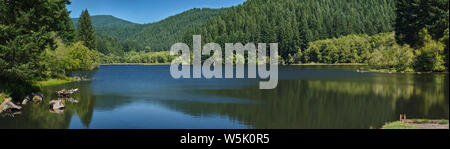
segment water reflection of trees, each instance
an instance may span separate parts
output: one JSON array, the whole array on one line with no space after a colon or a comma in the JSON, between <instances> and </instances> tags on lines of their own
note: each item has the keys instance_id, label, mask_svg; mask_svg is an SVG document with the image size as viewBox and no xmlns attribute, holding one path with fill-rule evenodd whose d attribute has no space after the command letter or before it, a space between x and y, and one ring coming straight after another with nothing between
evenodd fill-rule
<instances>
[{"instance_id":1,"label":"water reflection of trees","mask_svg":"<svg viewBox=\"0 0 450 149\"><path fill-rule=\"evenodd\" d=\"M387 121L393 121L398 119L398 114L405 113L412 117L423 118L448 118L448 75L411 75L403 74L384 76L384 74L379 74L374 76L339 80L280 80L278 88L274 90L259 90L258 87L252 87L236 90L231 89L227 90L209 90L202 93L214 96L234 97L241 99L250 99L258 102L259 104L210 103L188 102L182 104L174 102L166 102L167 105L178 110L194 115L201 115L216 114L226 116L257 128L360 128L379 127Z\"/></svg>"},{"instance_id":2,"label":"water reflection of trees","mask_svg":"<svg viewBox=\"0 0 450 149\"><path fill-rule=\"evenodd\" d=\"M89 82L83 82L79 83L74 83L49 87L48 87L43 90L44 96L44 101L39 104L29 104L24 106L22 113L19 117L9 118L8 117L0 118L0 128L21 128L44 129L60 129L69 128L70 122L75 114L80 119L82 123L85 127L89 127L92 117L93 113L93 109L95 105L95 97L91 93L88 87ZM48 104L50 100L56 100L57 98L55 92L64 88L68 89L73 88L80 88L80 91L71 96L80 102L77 103L65 102L65 108L62 114L51 113L49 110L49 106Z\"/></svg>"}]
</instances>

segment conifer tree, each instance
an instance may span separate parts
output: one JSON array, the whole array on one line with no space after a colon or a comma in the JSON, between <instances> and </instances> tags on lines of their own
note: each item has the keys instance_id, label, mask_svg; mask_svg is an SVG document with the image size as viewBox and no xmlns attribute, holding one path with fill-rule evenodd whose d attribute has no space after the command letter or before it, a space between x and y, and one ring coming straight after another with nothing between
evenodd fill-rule
<instances>
[{"instance_id":1,"label":"conifer tree","mask_svg":"<svg viewBox=\"0 0 450 149\"><path fill-rule=\"evenodd\" d=\"M85 46L89 48L90 49L96 49L96 40L95 33L94 29L92 25L91 18L87 9L86 9L82 11L82 12L79 20L77 32L77 37L79 41L83 41Z\"/></svg>"}]
</instances>

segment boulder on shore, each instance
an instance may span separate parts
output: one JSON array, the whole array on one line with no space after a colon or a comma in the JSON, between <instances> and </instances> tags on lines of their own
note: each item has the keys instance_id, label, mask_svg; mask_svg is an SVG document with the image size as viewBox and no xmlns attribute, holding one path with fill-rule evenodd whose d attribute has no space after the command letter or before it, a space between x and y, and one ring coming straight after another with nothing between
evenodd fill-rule
<instances>
[{"instance_id":1,"label":"boulder on shore","mask_svg":"<svg viewBox=\"0 0 450 149\"><path fill-rule=\"evenodd\" d=\"M0 104L0 113L7 111L18 111L22 109L22 107L15 105L11 100L11 98L8 98L4 100L3 103Z\"/></svg>"}]
</instances>

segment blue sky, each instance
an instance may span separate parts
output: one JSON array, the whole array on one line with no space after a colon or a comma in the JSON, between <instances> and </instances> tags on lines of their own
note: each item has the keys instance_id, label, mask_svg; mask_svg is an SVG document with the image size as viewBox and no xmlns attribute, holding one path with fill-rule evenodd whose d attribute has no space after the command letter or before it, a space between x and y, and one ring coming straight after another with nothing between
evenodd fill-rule
<instances>
[{"instance_id":1,"label":"blue sky","mask_svg":"<svg viewBox=\"0 0 450 149\"><path fill-rule=\"evenodd\" d=\"M87 8L91 16L92 15L113 15L113 16L137 23L150 23L154 22L159 21L165 18L182 12L194 8L216 8L229 7L241 4L247 0L71 0L72 4L66 7L71 11L70 17L74 18L78 18L80 15L83 9Z\"/></svg>"}]
</instances>

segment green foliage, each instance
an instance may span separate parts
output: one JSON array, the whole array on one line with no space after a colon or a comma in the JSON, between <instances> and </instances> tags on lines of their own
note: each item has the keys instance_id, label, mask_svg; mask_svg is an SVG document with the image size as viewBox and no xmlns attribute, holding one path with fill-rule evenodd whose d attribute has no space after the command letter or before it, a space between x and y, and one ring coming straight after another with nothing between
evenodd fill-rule
<instances>
[{"instance_id":1,"label":"green foliage","mask_svg":"<svg viewBox=\"0 0 450 149\"><path fill-rule=\"evenodd\" d=\"M185 34L183 39L184 43L192 43L192 35L202 35L204 43L215 42L220 44L241 42L244 43L252 42L257 43L279 43L279 53L285 60L297 52L298 49L306 49L309 42L324 39L338 37L351 34L365 34L372 35L377 33L394 31L392 27L395 17L395 2L390 0L373 0L369 1L351 0L344 1L322 0L254 0L246 2L242 5L230 8L221 15L210 20L206 24L194 27Z\"/></svg>"},{"instance_id":2,"label":"green foliage","mask_svg":"<svg viewBox=\"0 0 450 149\"><path fill-rule=\"evenodd\" d=\"M344 37L316 41L309 44L309 48L304 51L305 61L307 63L313 62L320 63L325 63L329 64L338 63L364 63L367 61L368 57L372 51L372 45L370 36L364 35L349 35ZM389 34L385 34L385 38L389 38Z\"/></svg>"},{"instance_id":3,"label":"green foliage","mask_svg":"<svg viewBox=\"0 0 450 149\"><path fill-rule=\"evenodd\" d=\"M414 50L407 45L401 46L397 44L394 44L390 46L385 46L383 45L377 48L371 55L368 62L369 66L376 69L384 69L397 72L409 72L413 71L412 66L415 57L414 52Z\"/></svg>"},{"instance_id":4,"label":"green foliage","mask_svg":"<svg viewBox=\"0 0 450 149\"><path fill-rule=\"evenodd\" d=\"M383 33L370 36L364 34L360 35L353 35L343 36L339 38L335 38L315 41L309 43L309 48L305 49L302 53L297 53L298 59L305 63L323 63L327 64L342 63L368 63L371 53L375 51L375 47L376 48L382 45L390 46L390 45L394 44L394 33Z\"/></svg>"},{"instance_id":5,"label":"green foliage","mask_svg":"<svg viewBox=\"0 0 450 149\"><path fill-rule=\"evenodd\" d=\"M21 1L1 0L0 5L0 76L4 77L9 76L14 76L14 78L21 80L30 80L39 77L39 67L38 63L40 54L48 47L52 48L53 44L50 32L56 32L63 40L68 42L73 39L73 27L71 23L68 23L68 13L65 4L71 3L67 0L33 0Z\"/></svg>"},{"instance_id":6,"label":"green foliage","mask_svg":"<svg viewBox=\"0 0 450 149\"><path fill-rule=\"evenodd\" d=\"M395 25L396 37L399 44L407 44L411 45L415 48L420 43L420 39L418 35L421 29L426 28L430 31L432 37L436 40L443 36L444 30L448 29L448 13L449 9L448 0L396 0L396 14L397 16Z\"/></svg>"},{"instance_id":7,"label":"green foliage","mask_svg":"<svg viewBox=\"0 0 450 149\"><path fill-rule=\"evenodd\" d=\"M36 82L36 85L40 87L46 87L51 86L64 84L69 83L75 81L75 79L68 77L67 78L61 79L49 79L44 81L40 81Z\"/></svg>"},{"instance_id":8,"label":"green foliage","mask_svg":"<svg viewBox=\"0 0 450 149\"><path fill-rule=\"evenodd\" d=\"M53 5L55 10L61 10L60 15L53 19L59 19L61 20L59 24L56 25L58 25L58 29L56 30L60 30L57 33L60 38L66 43L70 43L74 42L76 37L75 32L75 28L69 16L69 13L66 7L66 5L68 5L72 3L68 0L56 0L56 5Z\"/></svg>"},{"instance_id":9,"label":"green foliage","mask_svg":"<svg viewBox=\"0 0 450 149\"><path fill-rule=\"evenodd\" d=\"M441 120L437 123L442 125L446 124L449 124L449 121L447 120Z\"/></svg>"},{"instance_id":10,"label":"green foliage","mask_svg":"<svg viewBox=\"0 0 450 149\"><path fill-rule=\"evenodd\" d=\"M138 52L133 51L125 54L124 59L122 62L123 63L170 63L174 58L175 57L169 54L171 53L164 51L166 52L142 52L144 51Z\"/></svg>"},{"instance_id":11,"label":"green foliage","mask_svg":"<svg viewBox=\"0 0 450 149\"><path fill-rule=\"evenodd\" d=\"M419 33L420 41L424 44L416 51L417 59L415 66L416 71L444 71L445 69L444 63L445 64L443 53L444 55L444 44L441 43L437 41L434 41L430 35L428 33L427 29L424 29Z\"/></svg>"},{"instance_id":12,"label":"green foliage","mask_svg":"<svg viewBox=\"0 0 450 149\"><path fill-rule=\"evenodd\" d=\"M91 50L84 46L82 42L79 42L68 45L65 45L61 40L56 38L55 40L57 44L56 43L57 48L55 50L47 49L45 51L41 56L41 59L39 63L41 70L42 76L41 80L47 78L64 78L70 73L74 71L87 70L91 70L97 68L100 62L99 59L101 56L97 51Z\"/></svg>"},{"instance_id":13,"label":"green foliage","mask_svg":"<svg viewBox=\"0 0 450 149\"><path fill-rule=\"evenodd\" d=\"M417 127L407 124L409 123L400 122L402 121L398 121L390 123L389 123L383 126L382 129L417 129Z\"/></svg>"},{"instance_id":14,"label":"green foliage","mask_svg":"<svg viewBox=\"0 0 450 149\"><path fill-rule=\"evenodd\" d=\"M97 68L98 68L99 63L95 60L98 60L98 53L95 51L91 50L85 46L84 46L83 42L78 42L73 44L68 48L69 54L73 61L69 64L73 65L72 68L72 70L91 70Z\"/></svg>"},{"instance_id":15,"label":"green foliage","mask_svg":"<svg viewBox=\"0 0 450 149\"><path fill-rule=\"evenodd\" d=\"M8 97L10 96L5 93L0 92L0 104L3 103L4 100L8 98L10 98Z\"/></svg>"},{"instance_id":16,"label":"green foliage","mask_svg":"<svg viewBox=\"0 0 450 149\"><path fill-rule=\"evenodd\" d=\"M82 12L79 20L77 32L77 37L79 41L83 41L85 46L89 48L90 49L96 49L97 44L95 34L94 28L93 28L91 20L89 13L87 9L86 9L82 11Z\"/></svg>"},{"instance_id":17,"label":"green foliage","mask_svg":"<svg viewBox=\"0 0 450 149\"><path fill-rule=\"evenodd\" d=\"M450 58L449 51L449 29L448 27L445 31L444 36L440 39L441 43L445 44L444 54L445 58L445 64L446 62L445 66L447 67L448 70L449 62L449 56Z\"/></svg>"}]
</instances>

